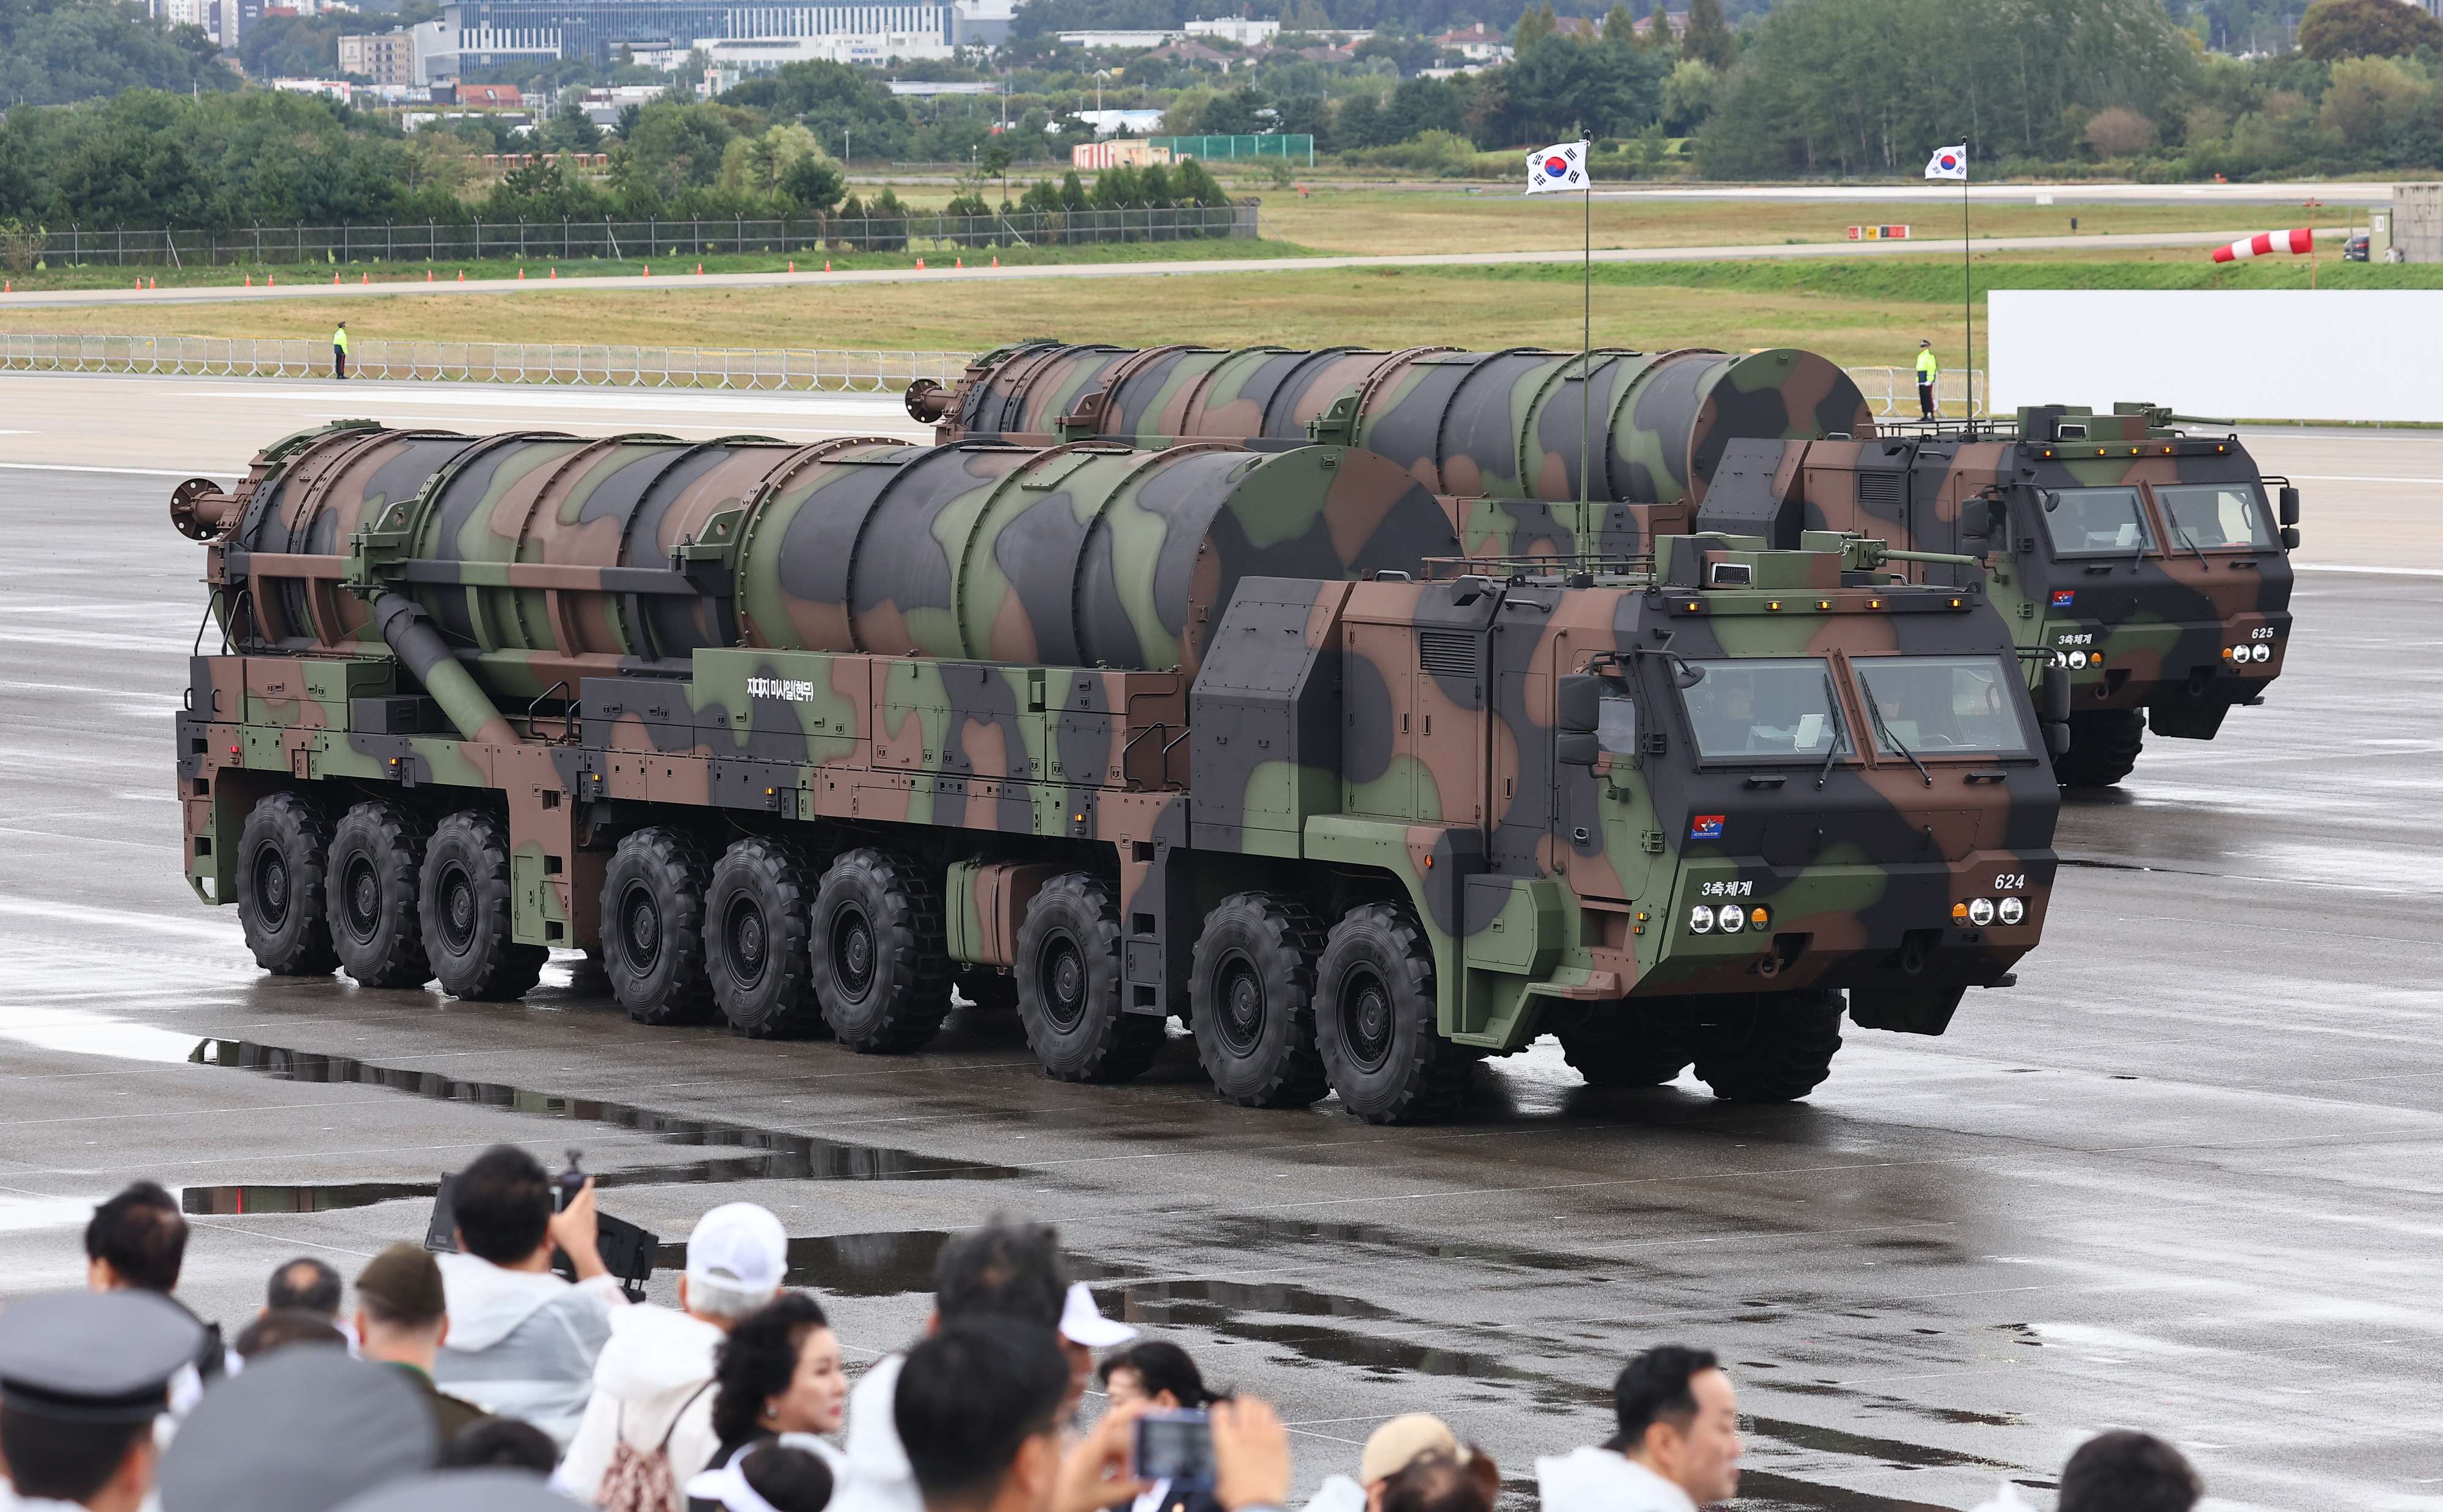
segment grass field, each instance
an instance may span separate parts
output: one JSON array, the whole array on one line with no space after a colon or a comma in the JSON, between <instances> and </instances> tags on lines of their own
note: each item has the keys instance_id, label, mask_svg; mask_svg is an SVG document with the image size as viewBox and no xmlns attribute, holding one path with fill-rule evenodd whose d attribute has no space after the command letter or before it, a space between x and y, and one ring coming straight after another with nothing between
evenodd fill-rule
<instances>
[{"instance_id":1,"label":"grass field","mask_svg":"<svg viewBox=\"0 0 2443 1512\"><path fill-rule=\"evenodd\" d=\"M662 346L976 351L1031 336L1125 344L1455 346L1579 345L1581 299L1576 267L1527 264L1479 268L1397 268L1196 275L1164 280L1048 280L948 285L942 282L755 289L690 288L679 278L668 289L532 292L386 300L306 300L183 306L123 305L0 312L0 323L16 332L324 337L341 318L357 338ZM1801 346L1847 366L1906 366L1920 337L1932 337L1946 364L1957 363L1961 315L1958 264L1934 257L1850 261L1667 263L1597 265L1592 298L1596 344L1637 348ZM2194 250L2153 254L1978 261L1977 287L2304 287L2305 264L2213 265ZM2443 287L2443 267L2325 264L2319 279L2324 287Z\"/></svg>"}]
</instances>

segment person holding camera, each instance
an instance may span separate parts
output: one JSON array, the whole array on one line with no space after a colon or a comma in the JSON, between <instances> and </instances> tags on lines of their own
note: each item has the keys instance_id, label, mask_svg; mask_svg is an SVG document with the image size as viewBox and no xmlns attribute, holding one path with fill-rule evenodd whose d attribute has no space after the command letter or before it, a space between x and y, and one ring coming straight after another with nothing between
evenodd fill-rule
<instances>
[{"instance_id":1,"label":"person holding camera","mask_svg":"<svg viewBox=\"0 0 2443 1512\"><path fill-rule=\"evenodd\" d=\"M1163 1458L1201 1464L1215 1504L1225 1512L1279 1512L1289 1493L1292 1463L1287 1431L1269 1404L1246 1397L1216 1402L1202 1418L1163 1420L1167 1435L1140 1432L1156 1426L1143 1401L1113 1408L1065 1455L1061 1444L1069 1370L1057 1343L1040 1328L1000 1316L950 1322L909 1351L897 1378L892 1416L926 1512L1099 1512L1127 1504L1151 1487L1141 1476ZM1164 1453L1153 1453L1155 1438L1164 1440Z\"/></svg>"},{"instance_id":2,"label":"person holding camera","mask_svg":"<svg viewBox=\"0 0 2443 1512\"><path fill-rule=\"evenodd\" d=\"M610 1336L612 1315L627 1302L598 1253L594 1182L590 1178L556 1211L553 1181L540 1162L521 1148L504 1144L487 1150L455 1177L450 1192L458 1252L439 1254L450 1330L437 1352L433 1378L439 1386L497 1414L530 1421L565 1448L579 1429L591 1394L597 1358ZM555 1251L566 1253L578 1277L573 1284L552 1271Z\"/></svg>"}]
</instances>

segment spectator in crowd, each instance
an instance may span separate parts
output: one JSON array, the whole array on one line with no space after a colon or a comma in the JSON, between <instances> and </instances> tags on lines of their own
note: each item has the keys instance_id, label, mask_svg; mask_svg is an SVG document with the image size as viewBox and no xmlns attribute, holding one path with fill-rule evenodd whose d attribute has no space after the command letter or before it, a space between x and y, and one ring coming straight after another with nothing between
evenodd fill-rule
<instances>
[{"instance_id":1,"label":"spectator in crowd","mask_svg":"<svg viewBox=\"0 0 2443 1512\"><path fill-rule=\"evenodd\" d=\"M161 1512L326 1512L379 1485L430 1469L436 1453L430 1415L414 1388L395 1370L351 1357L342 1349L300 1347L272 1350L248 1362L244 1372L209 1389L163 1452L157 1482Z\"/></svg>"},{"instance_id":2,"label":"spectator in crowd","mask_svg":"<svg viewBox=\"0 0 2443 1512\"><path fill-rule=\"evenodd\" d=\"M1488 1457L1471 1454L1467 1459L1439 1448L1421 1453L1380 1484L1379 1512L1493 1512L1498 1479Z\"/></svg>"},{"instance_id":3,"label":"spectator in crowd","mask_svg":"<svg viewBox=\"0 0 2443 1512\"><path fill-rule=\"evenodd\" d=\"M1063 1402L1062 1423L1073 1422L1094 1370L1093 1351L1116 1347L1136 1339L1138 1331L1130 1325L1102 1317L1087 1284L1080 1282L1068 1286L1056 1328L1056 1339L1071 1368L1071 1387Z\"/></svg>"},{"instance_id":4,"label":"spectator in crowd","mask_svg":"<svg viewBox=\"0 0 2443 1512\"><path fill-rule=\"evenodd\" d=\"M172 1378L187 1371L203 1342L203 1329L188 1313L159 1296L130 1288L117 1295L57 1294L16 1303L0 1314L0 1456L13 1487L10 1504L29 1509L44 1502L83 1506L90 1512L137 1512L153 1491L157 1454L152 1424L169 1406Z\"/></svg>"},{"instance_id":5,"label":"spectator in crowd","mask_svg":"<svg viewBox=\"0 0 2443 1512\"><path fill-rule=\"evenodd\" d=\"M329 1264L316 1257L299 1257L274 1270L266 1289L266 1312L294 1309L315 1312L337 1322L341 1305L343 1285L341 1274Z\"/></svg>"},{"instance_id":6,"label":"spectator in crowd","mask_svg":"<svg viewBox=\"0 0 2443 1512\"><path fill-rule=\"evenodd\" d=\"M389 1247L370 1263L357 1281L358 1305L355 1321L361 1357L397 1369L424 1397L432 1413L438 1442L445 1447L473 1425L489 1419L483 1408L440 1391L433 1378L437 1354L449 1333L445 1285L436 1259L415 1244L402 1243Z\"/></svg>"},{"instance_id":7,"label":"spectator in crowd","mask_svg":"<svg viewBox=\"0 0 2443 1512\"><path fill-rule=\"evenodd\" d=\"M542 1165L521 1148L500 1144L480 1155L451 1184L458 1252L439 1256L451 1331L436 1355L435 1383L498 1414L525 1418L564 1446L579 1429L613 1313L626 1303L598 1254L592 1179L556 1213L551 1180ZM551 1271L555 1248L568 1254L579 1279L573 1285Z\"/></svg>"},{"instance_id":8,"label":"spectator in crowd","mask_svg":"<svg viewBox=\"0 0 2443 1512\"><path fill-rule=\"evenodd\" d=\"M1171 1410L1203 1408L1222 1395L1207 1389L1193 1359L1179 1346L1163 1340L1147 1340L1105 1358L1098 1372L1111 1408L1141 1401L1152 1408Z\"/></svg>"},{"instance_id":9,"label":"spectator in crowd","mask_svg":"<svg viewBox=\"0 0 2443 1512\"><path fill-rule=\"evenodd\" d=\"M486 1415L468 1426L448 1441L439 1457L438 1467L446 1469L506 1468L527 1470L540 1477L551 1475L560 1457L560 1448L545 1432L520 1419Z\"/></svg>"},{"instance_id":10,"label":"spectator in crowd","mask_svg":"<svg viewBox=\"0 0 2443 1512\"><path fill-rule=\"evenodd\" d=\"M1731 1500L1736 1494L1740 1443L1735 1391L1713 1353L1677 1345L1662 1345L1638 1356L1626 1366L1614 1384L1617 1435L1600 1448L1580 1448L1566 1456L1537 1460L1542 1512L1692 1512L1697 1505Z\"/></svg>"},{"instance_id":11,"label":"spectator in crowd","mask_svg":"<svg viewBox=\"0 0 2443 1512\"><path fill-rule=\"evenodd\" d=\"M331 1345L344 1349L348 1340L329 1317L316 1311L300 1308L284 1308L266 1311L240 1332L231 1348L240 1358L249 1362L259 1356L291 1344Z\"/></svg>"},{"instance_id":12,"label":"spectator in crowd","mask_svg":"<svg viewBox=\"0 0 2443 1512\"><path fill-rule=\"evenodd\" d=\"M928 1336L953 1323L996 1317L1039 1331L1047 1345L1061 1353L1057 1334L1068 1297L1069 1280L1056 1232L1050 1226L1012 1223L998 1216L980 1229L959 1236L945 1246L935 1267L936 1307L926 1327ZM893 1355L876 1361L859 1379L850 1398L846 1455L850 1473L833 1499L836 1512L917 1512L921 1495L899 1440L892 1406L905 1356ZM1074 1360L1063 1351L1074 1383L1063 1391L1064 1401L1075 1388Z\"/></svg>"},{"instance_id":13,"label":"spectator in crowd","mask_svg":"<svg viewBox=\"0 0 2443 1512\"><path fill-rule=\"evenodd\" d=\"M949 1322L908 1352L892 1402L895 1425L927 1512L1034 1512L1113 1505L1143 1488L1128 1475L1133 1422L1143 1410L1134 1406L1107 1412L1073 1451L1062 1455L1060 1408L1068 1393L1066 1359L1040 1324L990 1315ZM1280 1508L1288 1490L1291 1467L1287 1433L1267 1403L1242 1397L1211 1408L1216 1503L1227 1512Z\"/></svg>"},{"instance_id":14,"label":"spectator in crowd","mask_svg":"<svg viewBox=\"0 0 2443 1512\"><path fill-rule=\"evenodd\" d=\"M1472 1474L1490 1481L1493 1495L1497 1496L1499 1472L1489 1456L1462 1444L1444 1421L1431 1414L1412 1413L1391 1418L1375 1429L1363 1447L1357 1480L1337 1474L1327 1476L1307 1506L1307 1512L1382 1512L1387 1482L1414 1461L1431 1452L1445 1455Z\"/></svg>"},{"instance_id":15,"label":"spectator in crowd","mask_svg":"<svg viewBox=\"0 0 2443 1512\"><path fill-rule=\"evenodd\" d=\"M1192 1358L1174 1343L1148 1339L1106 1358L1099 1371L1111 1409L1172 1410L1203 1408L1221 1397L1207 1389ZM1209 1492L1178 1488L1167 1479L1158 1480L1136 1498L1130 1512L1211 1512L1214 1506Z\"/></svg>"},{"instance_id":16,"label":"spectator in crowd","mask_svg":"<svg viewBox=\"0 0 2443 1512\"><path fill-rule=\"evenodd\" d=\"M173 1296L181 1271L189 1227L174 1196L156 1183L138 1180L98 1207L84 1232L88 1288L101 1293L127 1288L154 1292L187 1311ZM200 1393L200 1383L218 1377L226 1368L227 1356L219 1325L197 1321L204 1333L193 1362L198 1375L174 1390L174 1411L184 1412Z\"/></svg>"},{"instance_id":17,"label":"spectator in crowd","mask_svg":"<svg viewBox=\"0 0 2443 1512\"><path fill-rule=\"evenodd\" d=\"M592 1398L556 1477L561 1490L600 1506L641 1499L658 1506L670 1504L677 1487L710 1460L723 1436L713 1426L715 1355L737 1321L772 1302L787 1269L787 1234L777 1217L758 1204L740 1202L720 1206L700 1218L688 1242L686 1268L677 1284L678 1310L646 1304L623 1308L611 1320L611 1334L597 1361ZM612 1496L615 1482L629 1489Z\"/></svg>"},{"instance_id":18,"label":"spectator in crowd","mask_svg":"<svg viewBox=\"0 0 2443 1512\"><path fill-rule=\"evenodd\" d=\"M2186 1459L2173 1446L2148 1433L2118 1429L2096 1435L2074 1451L2060 1477L2057 1512L2189 1512L2204 1495L2201 1478Z\"/></svg>"},{"instance_id":19,"label":"spectator in crowd","mask_svg":"<svg viewBox=\"0 0 2443 1512\"><path fill-rule=\"evenodd\" d=\"M812 1297L790 1292L733 1325L717 1353L712 1423L719 1444L703 1466L708 1471L731 1467L744 1450L784 1434L812 1435L836 1432L842 1424L849 1390L837 1341L819 1304ZM836 1479L846 1472L846 1459L827 1445L813 1441L802 1446L826 1460ZM689 1491L706 1512L715 1503L707 1493Z\"/></svg>"},{"instance_id":20,"label":"spectator in crowd","mask_svg":"<svg viewBox=\"0 0 2443 1512\"><path fill-rule=\"evenodd\" d=\"M699 1474L687 1485L691 1506L724 1509L727 1512L826 1512L836 1483L829 1462L812 1449L776 1443L754 1445L733 1462Z\"/></svg>"}]
</instances>

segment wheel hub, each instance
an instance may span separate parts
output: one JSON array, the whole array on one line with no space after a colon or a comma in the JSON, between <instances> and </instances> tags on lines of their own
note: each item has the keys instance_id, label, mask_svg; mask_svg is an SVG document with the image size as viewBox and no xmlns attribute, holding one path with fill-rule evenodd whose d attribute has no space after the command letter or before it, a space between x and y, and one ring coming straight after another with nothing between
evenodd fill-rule
<instances>
[{"instance_id":1,"label":"wheel hub","mask_svg":"<svg viewBox=\"0 0 2443 1512\"><path fill-rule=\"evenodd\" d=\"M289 894L289 875L285 859L275 847L266 846L258 850L255 865L255 891L257 902L265 924L275 929L285 922L288 913Z\"/></svg>"},{"instance_id":2,"label":"wheel hub","mask_svg":"<svg viewBox=\"0 0 2443 1512\"><path fill-rule=\"evenodd\" d=\"M741 899L733 903L728 914L726 932L732 975L742 983L750 984L760 979L764 967L767 939L766 921L759 906L752 900Z\"/></svg>"},{"instance_id":3,"label":"wheel hub","mask_svg":"<svg viewBox=\"0 0 2443 1512\"><path fill-rule=\"evenodd\" d=\"M345 902L344 918L350 934L358 943L370 943L379 927L381 908L379 882L370 862L361 856L351 857L341 895Z\"/></svg>"},{"instance_id":4,"label":"wheel hub","mask_svg":"<svg viewBox=\"0 0 2443 1512\"><path fill-rule=\"evenodd\" d=\"M1252 963L1242 956L1234 956L1224 962L1221 975L1219 1033L1231 1051L1243 1055L1253 1052L1265 1026L1266 1003L1262 981Z\"/></svg>"},{"instance_id":5,"label":"wheel hub","mask_svg":"<svg viewBox=\"0 0 2443 1512\"><path fill-rule=\"evenodd\" d=\"M1062 934L1046 942L1038 976L1047 1015L1063 1030L1076 1027L1084 1015L1087 993L1087 969L1075 940Z\"/></svg>"},{"instance_id":6,"label":"wheel hub","mask_svg":"<svg viewBox=\"0 0 2443 1512\"><path fill-rule=\"evenodd\" d=\"M1395 1030L1393 1005L1387 987L1370 972L1353 974L1342 994L1342 1021L1349 1052L1363 1070L1379 1070L1390 1058Z\"/></svg>"},{"instance_id":7,"label":"wheel hub","mask_svg":"<svg viewBox=\"0 0 2443 1512\"><path fill-rule=\"evenodd\" d=\"M657 962L661 942L661 919L658 907L649 889L639 884L629 888L623 901L624 942L631 965L639 973L649 973Z\"/></svg>"},{"instance_id":8,"label":"wheel hub","mask_svg":"<svg viewBox=\"0 0 2443 1512\"><path fill-rule=\"evenodd\" d=\"M848 909L840 915L835 926L833 939L833 955L842 990L851 998L862 998L871 989L874 978L875 946L871 923L860 909Z\"/></svg>"},{"instance_id":9,"label":"wheel hub","mask_svg":"<svg viewBox=\"0 0 2443 1512\"><path fill-rule=\"evenodd\" d=\"M471 945L475 927L476 902L472 880L462 865L452 865L447 868L441 880L443 938L453 953L463 953Z\"/></svg>"}]
</instances>

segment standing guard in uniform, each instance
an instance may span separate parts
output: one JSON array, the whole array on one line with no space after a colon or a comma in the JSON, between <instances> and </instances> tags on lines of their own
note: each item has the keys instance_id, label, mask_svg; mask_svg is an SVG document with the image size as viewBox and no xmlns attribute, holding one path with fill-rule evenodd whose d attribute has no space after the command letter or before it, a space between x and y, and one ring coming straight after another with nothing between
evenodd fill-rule
<instances>
[{"instance_id":1,"label":"standing guard in uniform","mask_svg":"<svg viewBox=\"0 0 2443 1512\"><path fill-rule=\"evenodd\" d=\"M123 1290L45 1295L15 1303L0 1314L0 1446L19 1510L83 1507L89 1512L135 1512L152 1494L157 1457L153 1422L169 1410L172 1379L190 1367L204 1342L204 1329L182 1307L149 1290Z\"/></svg>"},{"instance_id":2,"label":"standing guard in uniform","mask_svg":"<svg viewBox=\"0 0 2443 1512\"><path fill-rule=\"evenodd\" d=\"M1933 420L1937 418L1936 385L1938 370L1938 360L1931 349L1930 340L1921 339L1916 362L1917 383L1921 420Z\"/></svg>"},{"instance_id":3,"label":"standing guard in uniform","mask_svg":"<svg viewBox=\"0 0 2443 1512\"><path fill-rule=\"evenodd\" d=\"M334 353L334 378L343 380L347 377L346 367L349 347L349 341L345 322L340 320L335 330L332 341Z\"/></svg>"}]
</instances>

